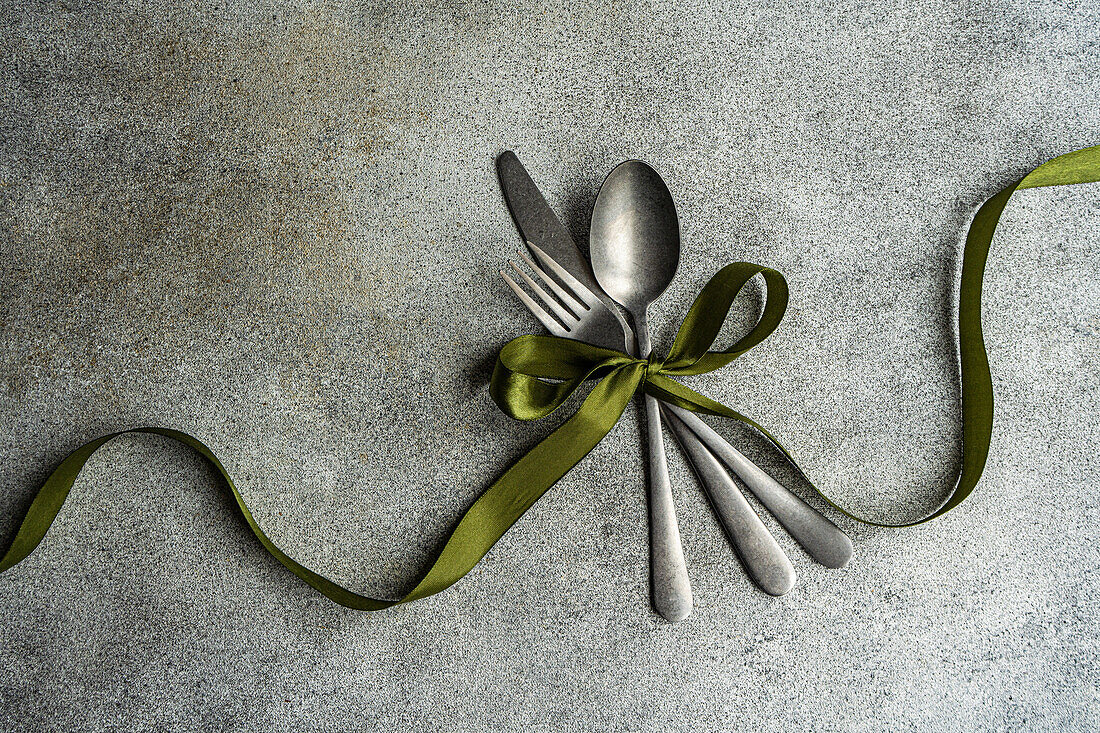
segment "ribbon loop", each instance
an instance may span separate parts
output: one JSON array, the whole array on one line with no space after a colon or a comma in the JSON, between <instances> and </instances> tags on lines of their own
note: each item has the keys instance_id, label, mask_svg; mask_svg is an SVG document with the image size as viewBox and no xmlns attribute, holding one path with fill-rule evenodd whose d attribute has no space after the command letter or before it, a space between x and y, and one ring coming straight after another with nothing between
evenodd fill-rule
<instances>
[{"instance_id":1,"label":"ribbon loop","mask_svg":"<svg viewBox=\"0 0 1100 733\"><path fill-rule=\"evenodd\" d=\"M687 399L668 377L701 374L724 366L762 341L774 331L782 319L788 300L788 289L785 278L776 270L745 262L738 262L725 266L710 279L693 303L681 326L668 356L663 359L654 351L644 361L617 350L602 348L556 336L521 336L511 341L501 350L490 386L490 394L503 412L516 419L533 420L548 416L570 398L586 381L606 379L618 370L637 365L644 369L637 387L691 409L718 414L709 400L688 389L697 399ZM760 317L752 329L726 350L710 351L737 296L755 275L762 275L767 287L765 304Z\"/></svg>"},{"instance_id":2,"label":"ribbon loop","mask_svg":"<svg viewBox=\"0 0 1100 733\"><path fill-rule=\"evenodd\" d=\"M535 420L548 416L570 398L585 381L603 376L615 369L638 361L623 353L553 336L528 336L519 337L506 344L499 354L490 383L490 394L502 411L514 418L522 420Z\"/></svg>"},{"instance_id":3,"label":"ribbon loop","mask_svg":"<svg viewBox=\"0 0 1100 733\"><path fill-rule=\"evenodd\" d=\"M702 374L723 367L767 338L779 325L787 307L789 292L785 278L777 270L745 262L737 262L723 267L704 287L693 303L678 332L665 363L664 373L673 376L684 376ZM726 350L710 351L736 297L750 280L758 274L764 278L766 285L766 300L761 314L753 328Z\"/></svg>"}]
</instances>

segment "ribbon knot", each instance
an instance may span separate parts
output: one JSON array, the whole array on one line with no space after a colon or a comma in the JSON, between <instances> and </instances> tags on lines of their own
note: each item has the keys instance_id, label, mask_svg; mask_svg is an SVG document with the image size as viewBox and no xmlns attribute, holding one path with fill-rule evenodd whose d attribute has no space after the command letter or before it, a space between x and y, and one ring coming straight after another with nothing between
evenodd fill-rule
<instances>
[{"instance_id":1,"label":"ribbon knot","mask_svg":"<svg viewBox=\"0 0 1100 733\"><path fill-rule=\"evenodd\" d=\"M652 377L661 374L665 363L663 359L660 359L652 352L645 363L644 380L648 385Z\"/></svg>"}]
</instances>

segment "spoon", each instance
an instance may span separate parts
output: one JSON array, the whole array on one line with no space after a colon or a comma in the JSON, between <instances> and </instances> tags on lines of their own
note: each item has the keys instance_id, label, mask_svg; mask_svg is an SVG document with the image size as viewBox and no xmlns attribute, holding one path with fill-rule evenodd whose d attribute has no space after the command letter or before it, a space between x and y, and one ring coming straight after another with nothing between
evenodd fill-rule
<instances>
[{"instance_id":1,"label":"spoon","mask_svg":"<svg viewBox=\"0 0 1100 733\"><path fill-rule=\"evenodd\" d=\"M656 171L642 161L632 160L620 164L608 175L600 189L593 208L590 233L590 253L594 274L599 284L610 297L629 312L634 323L638 357L647 358L651 349L646 310L668 287L678 268L680 249L679 223L671 194ZM680 621L691 613L693 602L669 478L658 401L647 393L644 397L648 435L649 461L649 499L652 589L654 606L661 616L672 622Z\"/></svg>"}]
</instances>

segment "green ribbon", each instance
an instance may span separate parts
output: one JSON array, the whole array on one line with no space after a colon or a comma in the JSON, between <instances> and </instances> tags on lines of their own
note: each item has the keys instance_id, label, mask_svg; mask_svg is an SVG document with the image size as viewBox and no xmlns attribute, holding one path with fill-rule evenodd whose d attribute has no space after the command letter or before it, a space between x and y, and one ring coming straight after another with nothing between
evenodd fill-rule
<instances>
[{"instance_id":1,"label":"green ribbon","mask_svg":"<svg viewBox=\"0 0 1100 733\"><path fill-rule=\"evenodd\" d=\"M432 564L413 589L400 600L378 600L356 593L301 565L275 545L261 529L222 463L204 443L186 433L166 428L146 427L109 434L83 445L68 455L44 482L0 564L2 573L26 558L40 544L86 462L105 443L126 433L154 433L189 445L210 461L227 483L246 522L266 550L297 576L334 602L355 609L378 610L439 593L465 576L529 507L597 445L616 423L639 388L665 401L698 412L735 419L760 431L797 467L792 456L775 437L751 419L682 385L673 378L718 370L765 339L779 325L788 301L787 283L778 271L748 263L733 263L723 268L709 281L691 307L666 358L641 360L621 352L550 336L522 336L508 343L499 353L489 393L505 413L522 420L542 419L556 410L590 381L595 383L577 411L509 469L478 498L458 522ZM1013 192L1022 189L1100 181L1100 146L1096 146L1064 155L1045 163L986 201L975 216L964 247L959 307L963 458L958 480L942 506L930 515L903 524L885 525L856 516L829 500L830 504L856 520L881 526L911 526L938 517L962 503L973 492L985 466L993 425L993 390L981 328L982 279L996 225ZM767 286L765 306L756 325L727 350L710 350L739 291L754 276L761 275Z\"/></svg>"}]
</instances>

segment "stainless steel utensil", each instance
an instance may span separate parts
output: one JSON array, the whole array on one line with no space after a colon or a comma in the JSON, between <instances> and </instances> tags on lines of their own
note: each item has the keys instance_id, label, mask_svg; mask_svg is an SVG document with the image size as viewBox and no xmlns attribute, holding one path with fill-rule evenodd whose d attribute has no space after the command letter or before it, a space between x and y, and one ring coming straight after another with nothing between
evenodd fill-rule
<instances>
[{"instance_id":1,"label":"stainless steel utensil","mask_svg":"<svg viewBox=\"0 0 1100 733\"><path fill-rule=\"evenodd\" d=\"M629 311L634 325L638 357L647 358L651 348L647 317L648 306L660 297L671 282L678 268L680 245L679 223L671 195L655 171L641 161L628 161L614 168L601 187L593 208L590 235L590 254L594 275L606 294ZM690 615L693 601L668 473L660 412L656 398L648 394L643 396L646 414L649 455L649 501L652 579L654 604L659 613L670 621L678 621Z\"/></svg>"},{"instance_id":2,"label":"stainless steel utensil","mask_svg":"<svg viewBox=\"0 0 1100 733\"><path fill-rule=\"evenodd\" d=\"M583 340L611 348L623 348L624 337L628 345L633 341L633 332L599 287L586 259L546 201L517 156L510 150L498 156L497 164L503 193L516 223L525 239L540 244L541 248L532 248L537 259L554 272L547 261L551 255L572 278L584 287L606 307L587 314L587 319L595 319L602 324L595 328L586 325ZM694 413L676 406L663 404L661 409L678 417L693 433L682 436L687 441L700 441L744 483L800 545L819 563L836 568L845 566L853 554L852 542L835 525L751 462ZM729 535L733 527L715 506L719 518ZM622 332L615 332L610 322L617 322ZM562 336L579 337L568 333L557 333ZM539 317L539 311L532 308L532 312ZM599 335L609 333L605 340Z\"/></svg>"},{"instance_id":3,"label":"stainless steel utensil","mask_svg":"<svg viewBox=\"0 0 1100 733\"><path fill-rule=\"evenodd\" d=\"M632 352L633 347L611 309L568 271L535 244L528 242L530 248L554 275L550 276L521 251L519 255L534 272L539 281L553 292L557 300L546 293L542 286L512 262L511 267L546 306L541 306L533 299L506 272L500 271L507 283L532 314L554 335L581 341L597 346ZM571 294L562 288L559 282L570 290Z\"/></svg>"},{"instance_id":4,"label":"stainless steel utensil","mask_svg":"<svg viewBox=\"0 0 1100 733\"><path fill-rule=\"evenodd\" d=\"M497 158L497 165L502 191L513 218L525 241L537 244L562 267L606 305L626 335L629 345L633 345L633 331L595 279L589 261L576 244L570 234L550 207L523 165L513 151L506 151ZM616 344L615 348L624 348Z\"/></svg>"},{"instance_id":5,"label":"stainless steel utensil","mask_svg":"<svg viewBox=\"0 0 1100 733\"><path fill-rule=\"evenodd\" d=\"M816 561L829 568L844 568L853 555L853 543L836 525L764 471L733 447L697 415L684 409L662 402L662 412L672 416L687 428L687 432L676 431L676 435L689 454L691 450L685 443L704 443L711 453L741 480L795 541ZM731 526L723 521L727 529Z\"/></svg>"},{"instance_id":6,"label":"stainless steel utensil","mask_svg":"<svg viewBox=\"0 0 1100 733\"><path fill-rule=\"evenodd\" d=\"M690 440L691 430L662 404L662 413L688 458L721 522L723 529L750 577L765 592L777 596L785 594L793 588L796 580L796 573L788 558L719 461L698 440Z\"/></svg>"}]
</instances>

